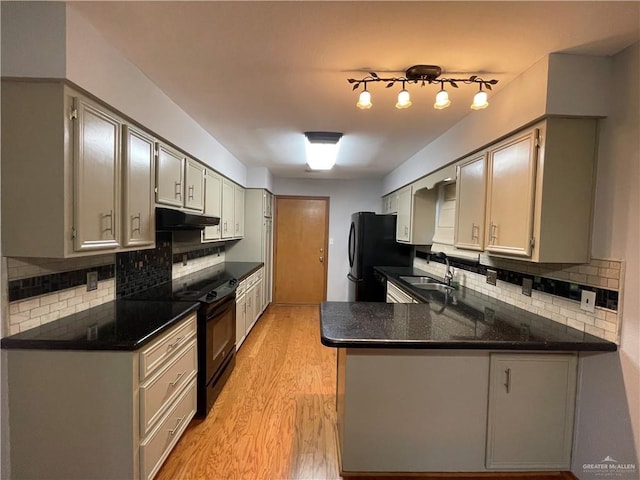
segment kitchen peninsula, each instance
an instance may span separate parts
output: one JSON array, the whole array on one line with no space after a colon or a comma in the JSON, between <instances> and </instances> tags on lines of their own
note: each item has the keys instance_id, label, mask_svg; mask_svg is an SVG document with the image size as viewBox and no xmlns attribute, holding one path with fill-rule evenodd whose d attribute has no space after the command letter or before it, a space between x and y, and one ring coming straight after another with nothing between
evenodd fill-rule
<instances>
[{"instance_id":1,"label":"kitchen peninsula","mask_svg":"<svg viewBox=\"0 0 640 480\"><path fill-rule=\"evenodd\" d=\"M338 349L337 387L338 433L342 472L464 472L542 470L569 470L571 456L578 352L614 351L615 344L518 309L469 289L461 288L451 294L438 291L418 292L399 282L404 289L421 303L392 304L327 302L320 306L321 340L324 345Z\"/></svg>"}]
</instances>

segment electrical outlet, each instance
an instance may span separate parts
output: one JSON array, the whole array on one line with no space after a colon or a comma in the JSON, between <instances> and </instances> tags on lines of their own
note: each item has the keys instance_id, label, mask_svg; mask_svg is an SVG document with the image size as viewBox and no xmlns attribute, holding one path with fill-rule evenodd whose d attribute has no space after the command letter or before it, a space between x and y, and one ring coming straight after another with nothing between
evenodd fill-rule
<instances>
[{"instance_id":1,"label":"electrical outlet","mask_svg":"<svg viewBox=\"0 0 640 480\"><path fill-rule=\"evenodd\" d=\"M497 271L493 270L487 269L486 276L486 283L490 284L495 286L497 282Z\"/></svg>"},{"instance_id":2,"label":"electrical outlet","mask_svg":"<svg viewBox=\"0 0 640 480\"><path fill-rule=\"evenodd\" d=\"M530 278L523 278L522 285L522 293L523 295L531 297L532 293L532 288L533 280Z\"/></svg>"},{"instance_id":3,"label":"electrical outlet","mask_svg":"<svg viewBox=\"0 0 640 480\"><path fill-rule=\"evenodd\" d=\"M188 260L188 256L185 252L182 257L182 264L183 266L187 266Z\"/></svg>"},{"instance_id":4,"label":"electrical outlet","mask_svg":"<svg viewBox=\"0 0 640 480\"><path fill-rule=\"evenodd\" d=\"M581 310L593 313L595 309L596 293L592 291L582 290L581 293L581 302L580 306Z\"/></svg>"},{"instance_id":5,"label":"electrical outlet","mask_svg":"<svg viewBox=\"0 0 640 480\"><path fill-rule=\"evenodd\" d=\"M98 272L96 271L91 271L93 272L88 272L86 278L87 291L97 290L98 276Z\"/></svg>"}]
</instances>

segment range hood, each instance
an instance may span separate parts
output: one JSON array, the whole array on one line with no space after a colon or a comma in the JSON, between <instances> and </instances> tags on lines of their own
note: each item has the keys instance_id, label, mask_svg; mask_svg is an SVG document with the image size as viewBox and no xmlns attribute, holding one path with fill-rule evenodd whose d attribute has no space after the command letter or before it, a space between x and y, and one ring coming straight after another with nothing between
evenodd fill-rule
<instances>
[{"instance_id":1,"label":"range hood","mask_svg":"<svg viewBox=\"0 0 640 480\"><path fill-rule=\"evenodd\" d=\"M220 221L220 217L208 216L199 214L195 214L167 208L156 207L156 231L163 231L190 230L201 230L208 226L212 226L219 225Z\"/></svg>"}]
</instances>

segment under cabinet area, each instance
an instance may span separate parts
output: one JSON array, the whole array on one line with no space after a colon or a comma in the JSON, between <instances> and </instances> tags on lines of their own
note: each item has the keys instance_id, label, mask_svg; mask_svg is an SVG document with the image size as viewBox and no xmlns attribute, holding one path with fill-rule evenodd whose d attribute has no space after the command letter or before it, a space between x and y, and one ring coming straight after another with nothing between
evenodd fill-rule
<instances>
[{"instance_id":1,"label":"under cabinet area","mask_svg":"<svg viewBox=\"0 0 640 480\"><path fill-rule=\"evenodd\" d=\"M8 386L12 478L46 479L57 478L76 480L125 478L151 480L177 442L196 412L196 314L192 313L138 351L11 349L6 352Z\"/></svg>"},{"instance_id":2,"label":"under cabinet area","mask_svg":"<svg viewBox=\"0 0 640 480\"><path fill-rule=\"evenodd\" d=\"M147 140L137 133L133 139L127 122L98 102L61 81L46 81L30 82L5 79L2 83L2 243L4 256L63 258L136 248L151 248L155 242L149 237L153 227L146 208L152 201L152 165L148 163Z\"/></svg>"}]
</instances>

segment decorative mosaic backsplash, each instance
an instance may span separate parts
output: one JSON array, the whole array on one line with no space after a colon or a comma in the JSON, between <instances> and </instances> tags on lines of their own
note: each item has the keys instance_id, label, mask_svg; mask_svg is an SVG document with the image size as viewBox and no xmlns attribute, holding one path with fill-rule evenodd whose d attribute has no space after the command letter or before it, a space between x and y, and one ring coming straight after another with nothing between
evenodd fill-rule
<instances>
[{"instance_id":1,"label":"decorative mosaic backsplash","mask_svg":"<svg viewBox=\"0 0 640 480\"><path fill-rule=\"evenodd\" d=\"M172 232L156 232L156 247L152 249L124 252L116 254L116 298L120 298L140 292L149 288L171 280L172 258Z\"/></svg>"},{"instance_id":2,"label":"decorative mosaic backsplash","mask_svg":"<svg viewBox=\"0 0 640 480\"><path fill-rule=\"evenodd\" d=\"M614 342L618 342L622 315L619 299L624 275L624 263L620 261L594 259L587 265L530 265L524 262L499 259L490 259L490 267L480 264L467 264L450 259L453 267L457 269L457 274L461 285L522 309L557 322ZM444 277L446 266L436 259L426 260L424 252L418 252L414 262L415 267L438 277ZM591 313L580 309L580 288L596 291L597 300L595 312ZM532 278L538 287L533 289L530 297L522 294L522 278ZM486 271L488 267L499 272L497 286L486 283ZM550 284L549 280L557 280L551 284L561 286L552 293L546 290ZM615 290L597 288L616 284ZM564 283L571 285L566 289ZM606 290L606 295L600 290Z\"/></svg>"}]
</instances>

